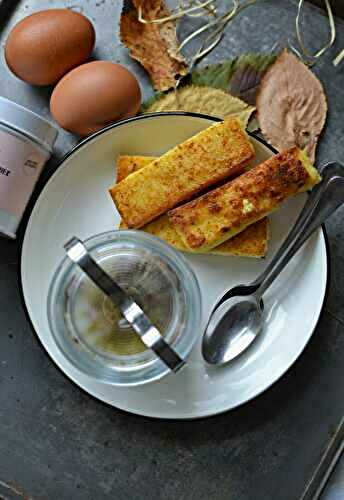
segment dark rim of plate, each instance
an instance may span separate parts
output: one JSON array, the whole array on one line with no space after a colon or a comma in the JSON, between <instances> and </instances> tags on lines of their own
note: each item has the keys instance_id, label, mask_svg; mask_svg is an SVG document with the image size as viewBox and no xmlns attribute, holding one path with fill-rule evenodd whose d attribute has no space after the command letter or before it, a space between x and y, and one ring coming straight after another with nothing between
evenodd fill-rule
<instances>
[{"instance_id":1,"label":"dark rim of plate","mask_svg":"<svg viewBox=\"0 0 344 500\"><path fill-rule=\"evenodd\" d=\"M56 167L34 198L27 209L21 224L18 239L18 282L20 297L24 312L32 331L35 335L42 350L50 359L61 374L79 390L86 394L92 399L105 406L130 415L151 420L180 421L188 421L215 418L217 416L248 404L263 394L285 377L305 350L324 313L324 306L327 300L330 288L331 276L331 268L330 247L328 235L324 223L322 227L325 242L327 266L327 271L325 291L320 313L313 331L305 346L299 356L294 360L286 371L267 387L245 402L239 404L229 409L223 410L214 414L197 417L176 417L172 418L147 416L121 409L109 403L104 402L84 389L64 372L46 350L43 345L35 329L28 311L25 301L22 280L22 252L27 226L33 209L49 181L55 174L59 168L65 161L82 147L89 142L108 131L129 123L150 118L155 118L161 116L189 116L220 123L223 119L209 115L192 112L184 112L167 112L147 113L137 116L116 122L107 126L82 140L68 152L58 162ZM276 154L277 150L270 145L258 135L253 132L248 134Z\"/></svg>"}]
</instances>

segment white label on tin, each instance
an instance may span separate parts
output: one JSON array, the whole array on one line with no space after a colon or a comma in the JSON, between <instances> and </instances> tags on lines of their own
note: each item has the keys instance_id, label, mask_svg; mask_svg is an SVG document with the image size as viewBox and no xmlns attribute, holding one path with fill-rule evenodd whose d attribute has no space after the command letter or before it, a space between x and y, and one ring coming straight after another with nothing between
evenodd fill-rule
<instances>
[{"instance_id":1,"label":"white label on tin","mask_svg":"<svg viewBox=\"0 0 344 500\"><path fill-rule=\"evenodd\" d=\"M24 140L0 130L0 208L6 212L19 218L21 218L30 197L44 165L50 155L48 153L41 151L29 140Z\"/></svg>"}]
</instances>

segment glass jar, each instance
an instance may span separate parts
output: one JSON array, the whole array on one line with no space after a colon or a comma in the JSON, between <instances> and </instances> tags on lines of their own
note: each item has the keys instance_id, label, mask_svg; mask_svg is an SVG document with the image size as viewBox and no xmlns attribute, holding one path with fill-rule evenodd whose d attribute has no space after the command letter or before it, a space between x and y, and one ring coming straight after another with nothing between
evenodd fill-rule
<instances>
[{"instance_id":1,"label":"glass jar","mask_svg":"<svg viewBox=\"0 0 344 500\"><path fill-rule=\"evenodd\" d=\"M46 120L25 108L0 96L0 233L11 238L15 238L17 229L27 204L46 161L50 158L54 144L58 134L57 129Z\"/></svg>"},{"instance_id":2,"label":"glass jar","mask_svg":"<svg viewBox=\"0 0 344 500\"><path fill-rule=\"evenodd\" d=\"M159 379L170 372L169 368L149 349L144 346L140 339L113 304L81 270L66 257L59 266L53 278L48 298L48 316L51 330L57 347L73 366L85 374L98 380L119 386L129 386L138 385ZM157 238L143 232L130 230L131 231L113 231L94 236L83 243L96 261L123 288L134 297L135 301L140 305L167 341L184 361L189 354L199 334L198 328L201 311L201 295L196 277L182 255Z\"/></svg>"}]
</instances>

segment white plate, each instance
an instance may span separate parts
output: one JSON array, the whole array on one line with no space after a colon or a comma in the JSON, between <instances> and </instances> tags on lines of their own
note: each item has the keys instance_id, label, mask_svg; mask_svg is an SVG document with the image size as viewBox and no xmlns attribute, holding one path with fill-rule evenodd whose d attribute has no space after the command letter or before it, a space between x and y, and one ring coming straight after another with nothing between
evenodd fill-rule
<instances>
[{"instance_id":1,"label":"white plate","mask_svg":"<svg viewBox=\"0 0 344 500\"><path fill-rule=\"evenodd\" d=\"M63 255L62 244L74 235L83 238L117 227L119 217L107 192L108 187L113 184L115 173L115 158L120 154L158 155L210 125L214 121L209 117L190 114L159 114L132 119L110 127L84 141L69 154L44 188L32 212L26 231L22 249L21 274L24 298L33 325L44 347L62 371L84 390L103 401L121 409L141 415L162 418L194 418L212 415L231 409L258 395L276 381L300 355L315 328L323 305L327 281L327 253L325 239L321 230L303 247L265 296L266 309L269 313L269 322L266 330L247 352L230 364L222 368L209 367L202 360L200 349L203 328L214 303L223 291L237 284L251 281L265 268L271 256L283 239L303 205L305 195L298 196L284 205L282 209L271 217L271 237L269 257L264 260L214 256L197 256L187 257L199 280L203 297L203 317L199 327L199 342L194 349L187 367L177 375L172 374L158 382L135 388L118 388L94 381L76 370L64 359L55 346L48 324L46 308L48 289L53 273ZM266 146L254 140L258 162L269 157L272 153Z\"/></svg>"}]
</instances>

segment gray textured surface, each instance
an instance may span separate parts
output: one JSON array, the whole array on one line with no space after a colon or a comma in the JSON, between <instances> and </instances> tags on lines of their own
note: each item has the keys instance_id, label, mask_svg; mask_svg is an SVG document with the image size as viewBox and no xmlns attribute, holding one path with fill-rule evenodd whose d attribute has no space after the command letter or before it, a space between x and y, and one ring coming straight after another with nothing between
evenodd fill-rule
<instances>
[{"instance_id":1,"label":"gray textured surface","mask_svg":"<svg viewBox=\"0 0 344 500\"><path fill-rule=\"evenodd\" d=\"M298 500L344 410L343 370L344 338L344 253L343 209L327 224L331 248L332 284L324 313L312 339L302 356L281 381L257 399L234 411L215 418L192 422L168 422L151 420L128 415L99 403L77 388L56 368L42 349L25 316L17 282L19 242L0 241L0 498L16 498L24 494L36 500L144 500L190 500L194 499L233 500ZM269 1L262 0L259 7L252 7L232 23L220 48L208 60L215 61L250 50L267 51L286 42L293 30L294 4L285 0ZM98 35L96 56L121 62L129 66L139 78L146 98L151 92L143 71L127 57L126 49L119 47L116 34L120 2L108 0L64 2L82 9L95 23ZM327 130L319 150L319 162L336 158L344 160L343 117L344 97L344 64L336 70L330 64L330 56L326 56L315 70L324 82L329 99L330 113ZM0 60L1 93L47 116L49 89L34 89L20 82L9 73ZM24 16L40 8L61 6L63 2L31 0L22 0L1 36L4 42L9 27ZM316 10L308 9L309 31L316 43L326 36L327 28L324 17ZM57 149L57 156L68 150L76 139L62 132ZM337 52L344 44L344 25L341 21L338 25ZM55 168L53 160L45 176Z\"/></svg>"}]
</instances>

